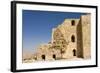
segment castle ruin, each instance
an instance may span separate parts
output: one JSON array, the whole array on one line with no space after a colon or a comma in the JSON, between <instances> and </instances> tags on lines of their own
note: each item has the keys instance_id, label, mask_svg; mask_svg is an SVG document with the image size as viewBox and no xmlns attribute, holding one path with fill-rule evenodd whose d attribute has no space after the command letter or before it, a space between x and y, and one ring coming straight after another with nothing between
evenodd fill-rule
<instances>
[{"instance_id":1,"label":"castle ruin","mask_svg":"<svg viewBox=\"0 0 100 73\"><path fill-rule=\"evenodd\" d=\"M49 60L59 60L64 59L68 60L66 59L71 59L75 57L85 59L90 59L91 57L91 30L90 32L91 28L91 15L89 14L85 14L87 15L83 15L78 19L65 19L63 23L59 25L55 28L52 29L52 34L51 39L52 37L51 41L46 44L43 44L39 46L38 47L32 58L36 61Z\"/></svg>"}]
</instances>

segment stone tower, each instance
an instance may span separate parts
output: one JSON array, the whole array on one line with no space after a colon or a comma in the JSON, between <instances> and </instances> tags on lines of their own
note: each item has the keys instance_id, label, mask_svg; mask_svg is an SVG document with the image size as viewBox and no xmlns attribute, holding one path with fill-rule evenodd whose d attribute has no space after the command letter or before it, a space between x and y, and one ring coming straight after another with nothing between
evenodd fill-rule
<instances>
[{"instance_id":1,"label":"stone tower","mask_svg":"<svg viewBox=\"0 0 100 73\"><path fill-rule=\"evenodd\" d=\"M77 30L77 41L78 39L77 43L77 47L78 51L77 50L78 55L76 56L84 58L90 58L91 56L91 19L90 14L86 14L88 15L82 15L80 18L79 25L78 23Z\"/></svg>"}]
</instances>

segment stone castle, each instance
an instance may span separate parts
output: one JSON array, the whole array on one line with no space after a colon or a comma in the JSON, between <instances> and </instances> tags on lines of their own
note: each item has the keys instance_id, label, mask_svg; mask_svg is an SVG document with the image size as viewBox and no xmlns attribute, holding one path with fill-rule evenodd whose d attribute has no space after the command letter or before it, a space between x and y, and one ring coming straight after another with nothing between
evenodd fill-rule
<instances>
[{"instance_id":1,"label":"stone castle","mask_svg":"<svg viewBox=\"0 0 100 73\"><path fill-rule=\"evenodd\" d=\"M85 14L87 15L83 15L78 19L65 19L63 23L59 25L55 28L52 29L52 40L46 44L40 45L37 49L35 53L33 54L32 58L37 61L46 60L54 60L67 59L71 59L75 57L85 59L90 59L91 57L91 31L90 32L91 28L91 15L89 14Z\"/></svg>"}]
</instances>

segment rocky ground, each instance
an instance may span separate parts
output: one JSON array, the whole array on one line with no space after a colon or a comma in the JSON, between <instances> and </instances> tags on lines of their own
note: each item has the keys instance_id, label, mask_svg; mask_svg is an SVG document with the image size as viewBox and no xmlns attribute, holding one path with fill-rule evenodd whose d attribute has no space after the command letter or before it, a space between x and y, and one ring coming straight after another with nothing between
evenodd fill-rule
<instances>
[{"instance_id":1,"label":"rocky ground","mask_svg":"<svg viewBox=\"0 0 100 73\"><path fill-rule=\"evenodd\" d=\"M74 58L66 59L60 59L60 60L73 61L79 61L84 60L82 58L72 57ZM28 59L24 60L23 59L23 63L31 63L36 62L36 60L32 59L30 59L26 60ZM54 61L55 61L55 60L54 59Z\"/></svg>"}]
</instances>

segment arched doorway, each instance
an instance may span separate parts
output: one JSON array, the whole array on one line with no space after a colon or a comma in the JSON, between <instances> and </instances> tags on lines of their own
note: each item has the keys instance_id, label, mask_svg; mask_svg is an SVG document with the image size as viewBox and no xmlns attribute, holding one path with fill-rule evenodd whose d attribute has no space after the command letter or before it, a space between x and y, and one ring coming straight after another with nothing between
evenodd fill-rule
<instances>
[{"instance_id":1,"label":"arched doorway","mask_svg":"<svg viewBox=\"0 0 100 73\"><path fill-rule=\"evenodd\" d=\"M42 55L42 60L45 60L45 55Z\"/></svg>"},{"instance_id":2,"label":"arched doorway","mask_svg":"<svg viewBox=\"0 0 100 73\"><path fill-rule=\"evenodd\" d=\"M73 56L76 56L76 51L77 50L73 49Z\"/></svg>"},{"instance_id":3,"label":"arched doorway","mask_svg":"<svg viewBox=\"0 0 100 73\"><path fill-rule=\"evenodd\" d=\"M57 60L56 59L56 55L54 54L53 54L53 59Z\"/></svg>"}]
</instances>

